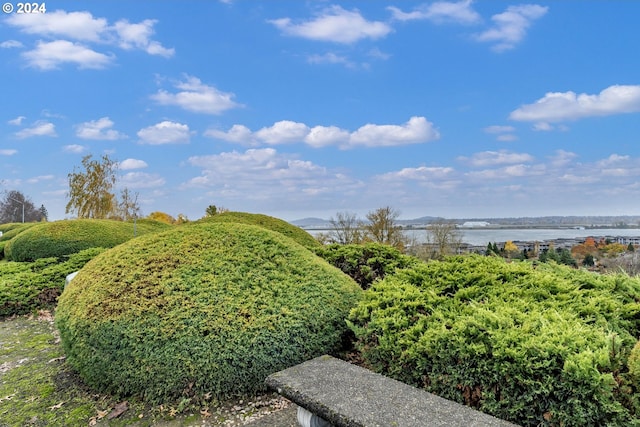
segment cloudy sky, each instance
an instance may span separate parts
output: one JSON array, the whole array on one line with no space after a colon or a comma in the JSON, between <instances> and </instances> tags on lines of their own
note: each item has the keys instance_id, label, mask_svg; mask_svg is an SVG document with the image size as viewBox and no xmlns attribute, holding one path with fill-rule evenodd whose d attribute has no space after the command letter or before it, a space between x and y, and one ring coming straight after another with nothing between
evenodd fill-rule
<instances>
[{"instance_id":1,"label":"cloudy sky","mask_svg":"<svg viewBox=\"0 0 640 427\"><path fill-rule=\"evenodd\" d=\"M48 209L51 219L66 218L67 177L86 155L108 155L119 162L120 185L138 193L144 214L156 211L198 219L210 203L233 210L264 213L290 220L311 216L329 217L342 210L363 214L380 206L393 206L407 219L424 215L463 218L509 216L640 214L640 56L635 50L640 39L640 1L550 1L527 3L508 1L276 1L98 1L47 1L45 14L4 13L0 17L0 190L18 190Z\"/></svg>"}]
</instances>

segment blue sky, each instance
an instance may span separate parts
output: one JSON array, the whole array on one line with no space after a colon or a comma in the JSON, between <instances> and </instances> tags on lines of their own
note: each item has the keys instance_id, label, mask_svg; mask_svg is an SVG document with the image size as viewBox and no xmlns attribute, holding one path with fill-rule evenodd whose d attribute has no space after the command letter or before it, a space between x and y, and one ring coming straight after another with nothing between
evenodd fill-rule
<instances>
[{"instance_id":1,"label":"blue sky","mask_svg":"<svg viewBox=\"0 0 640 427\"><path fill-rule=\"evenodd\" d=\"M236 211L259 212L290 220L311 216L330 217L340 210L361 214L388 205L400 210L402 219L427 215L454 218L517 216L640 214L640 55L635 51L640 40L640 1L551 1L526 3L514 1L334 1L98 1L47 1L45 14L4 13L0 19L0 190L18 190L48 209L51 219L65 219L67 176L87 153L97 157L106 154L120 163L119 184L137 193L144 214L157 211L198 219L210 203Z\"/></svg>"}]
</instances>

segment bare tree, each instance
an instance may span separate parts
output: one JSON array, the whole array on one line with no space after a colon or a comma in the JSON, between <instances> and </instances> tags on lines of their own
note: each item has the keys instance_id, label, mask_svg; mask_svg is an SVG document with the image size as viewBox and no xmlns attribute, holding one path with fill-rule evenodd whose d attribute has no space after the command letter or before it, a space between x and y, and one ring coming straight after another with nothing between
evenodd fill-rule
<instances>
[{"instance_id":1,"label":"bare tree","mask_svg":"<svg viewBox=\"0 0 640 427\"><path fill-rule=\"evenodd\" d=\"M121 191L120 198L117 202L117 205L115 215L113 215L114 218L126 221L132 219L140 217L141 213L140 207L138 203L138 198L139 194L137 192L132 194L128 188L125 188Z\"/></svg>"},{"instance_id":2,"label":"bare tree","mask_svg":"<svg viewBox=\"0 0 640 427\"><path fill-rule=\"evenodd\" d=\"M397 223L400 212L388 206L386 206L370 212L365 216L369 222L364 224L365 235L365 239L393 246L403 251L408 243L408 240L401 228Z\"/></svg>"},{"instance_id":3,"label":"bare tree","mask_svg":"<svg viewBox=\"0 0 640 427\"><path fill-rule=\"evenodd\" d=\"M442 258L447 255L455 254L461 245L462 243L462 234L458 229L455 222L442 219L433 222L428 225L426 230L427 234L426 245L426 258Z\"/></svg>"},{"instance_id":4,"label":"bare tree","mask_svg":"<svg viewBox=\"0 0 640 427\"><path fill-rule=\"evenodd\" d=\"M337 212L335 218L331 217L330 221L333 229L330 237L337 243L344 244L356 244L361 243L363 239L362 224L357 218L356 213L344 212Z\"/></svg>"},{"instance_id":5,"label":"bare tree","mask_svg":"<svg viewBox=\"0 0 640 427\"><path fill-rule=\"evenodd\" d=\"M21 222L33 222L43 220L43 214L41 210L35 207L32 201L21 192L19 191L14 190L10 191L5 191L4 196L0 202L0 223Z\"/></svg>"}]
</instances>

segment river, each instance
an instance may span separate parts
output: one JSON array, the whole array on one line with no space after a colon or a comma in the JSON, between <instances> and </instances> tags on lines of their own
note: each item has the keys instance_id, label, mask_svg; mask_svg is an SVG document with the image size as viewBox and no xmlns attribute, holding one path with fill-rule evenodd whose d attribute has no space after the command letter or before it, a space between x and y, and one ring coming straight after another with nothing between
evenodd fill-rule
<instances>
[{"instance_id":1,"label":"river","mask_svg":"<svg viewBox=\"0 0 640 427\"><path fill-rule=\"evenodd\" d=\"M472 228L468 229L458 229L462 235L462 242L477 246L485 246L490 242L523 241L541 241L565 238L580 238L593 237L595 238L611 236L622 236L629 237L640 236L640 229L575 229L555 228L545 229L541 228L515 229L495 229ZM417 242L425 242L427 235L425 230L408 230L404 232L411 238L415 238Z\"/></svg>"},{"instance_id":2,"label":"river","mask_svg":"<svg viewBox=\"0 0 640 427\"><path fill-rule=\"evenodd\" d=\"M462 234L462 242L475 246L485 246L490 242L523 241L542 241L566 238L573 238L577 239L589 237L593 237L597 239L601 237L614 236L618 236L631 237L640 236L640 229L608 228L586 229L564 228L526 228L522 229L516 228L506 228L502 229L490 228L461 228L457 230ZM425 229L405 230L405 233L409 238L418 243L424 243L427 239L427 233ZM327 229L325 230L306 230L313 235L321 233L327 233L332 230Z\"/></svg>"}]
</instances>

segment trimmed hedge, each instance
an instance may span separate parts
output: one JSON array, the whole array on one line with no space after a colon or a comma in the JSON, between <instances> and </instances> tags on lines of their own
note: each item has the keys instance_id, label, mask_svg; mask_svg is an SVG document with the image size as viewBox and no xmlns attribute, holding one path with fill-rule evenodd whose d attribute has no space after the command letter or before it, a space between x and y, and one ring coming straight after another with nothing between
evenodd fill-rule
<instances>
[{"instance_id":1,"label":"trimmed hedge","mask_svg":"<svg viewBox=\"0 0 640 427\"><path fill-rule=\"evenodd\" d=\"M169 231L132 240L107 251L88 263L67 287L60 299L55 320L68 361L88 384L102 391L121 396L136 395L155 403L210 393L217 397L230 397L264 390L264 380L267 375L322 354L337 351L348 329L344 320L363 292L350 278L289 238L261 227L243 224L206 222L181 226Z\"/></svg>"},{"instance_id":2,"label":"trimmed hedge","mask_svg":"<svg viewBox=\"0 0 640 427\"><path fill-rule=\"evenodd\" d=\"M7 242L12 239L20 233L39 223L8 223L0 225L0 229L3 233L0 237L0 259L3 259L5 257L4 250L5 246L9 243Z\"/></svg>"},{"instance_id":3,"label":"trimmed hedge","mask_svg":"<svg viewBox=\"0 0 640 427\"><path fill-rule=\"evenodd\" d=\"M207 223L211 222L216 223L220 222L225 223L229 222L234 223L239 223L260 226L267 229L278 232L294 240L298 243L310 249L313 249L321 246L320 242L311 235L299 227L293 225L283 220L273 217L261 214L229 211L200 219L196 223Z\"/></svg>"},{"instance_id":4,"label":"trimmed hedge","mask_svg":"<svg viewBox=\"0 0 640 427\"><path fill-rule=\"evenodd\" d=\"M67 275L82 268L88 261L105 250L101 248L92 248L70 255L60 262L58 258L42 258L34 262L12 262L0 263L0 318L30 313L40 309L50 309L55 307L58 297L62 293Z\"/></svg>"},{"instance_id":5,"label":"trimmed hedge","mask_svg":"<svg viewBox=\"0 0 640 427\"><path fill-rule=\"evenodd\" d=\"M349 320L365 363L374 370L428 390L443 397L473 406L483 411L524 426L582 426L586 425L619 426L640 425L637 384L629 374L627 359L640 333L640 280L621 275L603 276L554 264L508 263L496 257L466 256L431 262L400 271L371 286L362 302L351 312Z\"/></svg>"},{"instance_id":6,"label":"trimmed hedge","mask_svg":"<svg viewBox=\"0 0 640 427\"><path fill-rule=\"evenodd\" d=\"M134 223L110 220L81 219L50 222L40 223L25 230L11 240L4 248L6 258L15 261L32 261L40 258L59 257L78 252L84 249L96 247L110 248L126 241L134 237ZM148 220L138 220L135 226L137 236L170 228L171 226L164 223Z\"/></svg>"},{"instance_id":7,"label":"trimmed hedge","mask_svg":"<svg viewBox=\"0 0 640 427\"><path fill-rule=\"evenodd\" d=\"M415 258L404 254L394 247L379 243L367 243L363 244L351 244L345 245L333 244L316 248L314 252L355 280L364 290L368 289L374 281L383 279L386 275L394 272L399 268L405 268L423 262Z\"/></svg>"}]
</instances>

